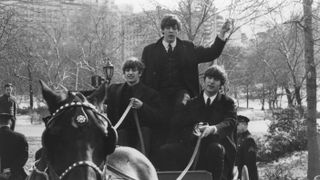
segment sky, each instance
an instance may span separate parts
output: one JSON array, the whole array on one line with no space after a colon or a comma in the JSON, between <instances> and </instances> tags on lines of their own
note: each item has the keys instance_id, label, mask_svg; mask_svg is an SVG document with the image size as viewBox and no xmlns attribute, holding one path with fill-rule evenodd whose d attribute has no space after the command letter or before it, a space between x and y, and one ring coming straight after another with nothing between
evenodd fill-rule
<instances>
[{"instance_id":1,"label":"sky","mask_svg":"<svg viewBox=\"0 0 320 180\"><path fill-rule=\"evenodd\" d=\"M246 33L249 37L256 33L261 31L265 31L266 29L267 28L263 27L265 25L265 21L270 20L275 21L273 20L277 19L277 23L281 23L286 20L282 19L284 17L286 19L289 17L290 12L294 11L302 5L300 4L296 4L294 8L293 5L295 3L290 3L291 1L292 0L288 0L292 7L286 7L285 9L281 9L282 18L276 17L276 15L273 15L270 17L275 19L269 19L266 17L261 18L251 23L246 24L242 26L241 27L240 31ZM155 3L159 3L162 6L172 9L176 8L179 1L180 0L115 0L115 4L119 5L128 4L132 6L133 6L134 13L135 12L140 12L144 9L148 10L153 9L154 9L157 4ZM226 6L232 2L239 1L237 0L215 0L214 2L216 7L220 10L220 11L224 9L228 9ZM227 14L229 13L225 11L220 14L226 18L233 18L237 19L237 13ZM272 7L273 3L278 3L285 0L268 0L268 2ZM235 23L241 24L240 22L236 20L237 22Z\"/></svg>"},{"instance_id":2,"label":"sky","mask_svg":"<svg viewBox=\"0 0 320 180\"><path fill-rule=\"evenodd\" d=\"M115 4L119 5L126 4L132 5L134 9L134 12L138 12L142 11L142 8L149 9L150 9L154 8L154 4L151 2L156 2L160 4L160 5L164 5L164 6L169 8L173 8L177 7L178 0L115 0ZM216 0L216 3L215 3L218 8L221 8L225 6L226 2L226 1L230 1L228 0Z\"/></svg>"}]
</instances>

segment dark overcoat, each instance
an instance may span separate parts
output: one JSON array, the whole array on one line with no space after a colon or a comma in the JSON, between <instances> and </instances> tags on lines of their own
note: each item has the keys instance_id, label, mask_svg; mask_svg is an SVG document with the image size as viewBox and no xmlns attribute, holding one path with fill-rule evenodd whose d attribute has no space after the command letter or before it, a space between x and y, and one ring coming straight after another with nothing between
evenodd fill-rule
<instances>
[{"instance_id":1,"label":"dark overcoat","mask_svg":"<svg viewBox=\"0 0 320 180\"><path fill-rule=\"evenodd\" d=\"M257 146L254 139L249 131L245 131L245 132L238 134L237 145L237 157L236 164L238 167L239 173L241 177L241 170L244 165L246 165L248 169L250 180L258 180L258 172L256 162L256 158Z\"/></svg>"},{"instance_id":2,"label":"dark overcoat","mask_svg":"<svg viewBox=\"0 0 320 180\"><path fill-rule=\"evenodd\" d=\"M174 50L178 52L179 60L178 58L181 75L182 73L183 80L186 87L182 87L189 92L191 97L197 96L199 93L199 78L198 65L199 63L208 62L212 61L220 56L225 45L225 41L223 41L219 38L216 38L214 43L210 47L206 48L199 46L195 46L192 42L181 40L177 38L177 42L176 46ZM148 86L160 92L159 85L160 81L161 67L162 57L161 53L165 52L164 48L162 43L163 37L155 43L149 45L144 48L141 59L145 66L146 67L143 73L141 78L143 83Z\"/></svg>"},{"instance_id":3,"label":"dark overcoat","mask_svg":"<svg viewBox=\"0 0 320 180\"><path fill-rule=\"evenodd\" d=\"M141 126L147 126L149 127L157 125L161 120L160 110L161 106L160 103L161 103L159 94L154 90L146 86L140 82L133 88L133 97L137 98L143 102L143 106L137 110L138 115ZM117 123L124 112L120 112L120 108L121 104L120 100L125 83L120 83L118 84L114 84L110 85L108 89L108 93L106 102L107 106L107 113L113 125Z\"/></svg>"},{"instance_id":4,"label":"dark overcoat","mask_svg":"<svg viewBox=\"0 0 320 180\"><path fill-rule=\"evenodd\" d=\"M26 139L24 135L13 131L6 126L4 126L0 128L0 145L1 167L1 171L6 168L10 168L12 173L11 177L17 177L26 176L25 171L24 173L23 167L27 161L28 159L28 144Z\"/></svg>"},{"instance_id":5,"label":"dark overcoat","mask_svg":"<svg viewBox=\"0 0 320 180\"><path fill-rule=\"evenodd\" d=\"M14 130L15 128L16 119L17 109L17 104L15 98L11 96L5 94L0 97L0 113L6 113L12 115L11 121L12 121L11 129Z\"/></svg>"},{"instance_id":6,"label":"dark overcoat","mask_svg":"<svg viewBox=\"0 0 320 180\"><path fill-rule=\"evenodd\" d=\"M236 120L237 116L234 101L229 97L223 94L218 93L215 99L212 103L209 108L205 107L205 103L202 95L191 100L187 104L184 108L181 108L181 113L179 113L174 118L172 128L173 126L172 136L175 138L171 141L177 141L193 147L195 146L196 138L192 133L195 125L200 122L206 122L217 127L217 134L206 137L219 143L224 146L226 153L227 164L230 169L232 169L235 161L236 153L235 135L234 134L236 130Z\"/></svg>"}]
</instances>

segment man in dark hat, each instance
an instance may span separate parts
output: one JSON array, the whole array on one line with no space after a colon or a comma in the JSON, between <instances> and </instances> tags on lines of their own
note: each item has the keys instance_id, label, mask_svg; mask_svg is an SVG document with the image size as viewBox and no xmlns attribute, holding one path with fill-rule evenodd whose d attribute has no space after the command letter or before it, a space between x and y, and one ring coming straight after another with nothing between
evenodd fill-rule
<instances>
[{"instance_id":1,"label":"man in dark hat","mask_svg":"<svg viewBox=\"0 0 320 180\"><path fill-rule=\"evenodd\" d=\"M258 180L258 173L256 163L256 158L257 146L254 139L251 135L251 134L248 130L248 125L249 121L250 121L248 117L240 115L237 116L238 121L237 130L237 147L236 166L238 167L239 177L241 177L241 172L244 165L247 166L249 174L250 180Z\"/></svg>"},{"instance_id":2,"label":"man in dark hat","mask_svg":"<svg viewBox=\"0 0 320 180\"><path fill-rule=\"evenodd\" d=\"M12 83L8 83L4 85L4 93L0 98L0 113L6 113L12 115L10 128L13 130L15 129L16 116L17 112L17 104L15 99L12 95L13 91L13 87Z\"/></svg>"},{"instance_id":3,"label":"man in dark hat","mask_svg":"<svg viewBox=\"0 0 320 180\"><path fill-rule=\"evenodd\" d=\"M23 168L28 159L28 144L26 139L24 135L20 133L12 131L10 128L10 124L12 117L12 115L5 113L0 113L0 170L0 179L3 178L10 180L21 180L26 178L26 174Z\"/></svg>"}]
</instances>

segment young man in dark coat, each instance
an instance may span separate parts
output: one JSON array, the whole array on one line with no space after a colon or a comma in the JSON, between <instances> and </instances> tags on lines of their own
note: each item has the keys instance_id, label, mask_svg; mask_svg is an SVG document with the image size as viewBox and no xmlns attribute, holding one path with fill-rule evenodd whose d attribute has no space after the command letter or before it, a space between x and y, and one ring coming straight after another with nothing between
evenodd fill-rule
<instances>
[{"instance_id":1,"label":"young man in dark coat","mask_svg":"<svg viewBox=\"0 0 320 180\"><path fill-rule=\"evenodd\" d=\"M236 165L238 169L239 175L240 178L241 176L242 169L244 165L247 166L250 180L258 180L258 174L256 162L256 158L257 146L254 139L251 135L251 134L248 130L248 124L250 120L246 117L241 115L238 115L237 136L237 148Z\"/></svg>"},{"instance_id":2,"label":"young man in dark coat","mask_svg":"<svg viewBox=\"0 0 320 180\"><path fill-rule=\"evenodd\" d=\"M160 97L158 93L154 90L146 86L140 81L140 77L142 72L144 68L144 64L140 61L135 58L131 58L125 62L122 68L124 78L126 82L118 84L112 84L108 89L107 102L106 100L107 108L107 112L108 116L113 124L114 125L118 122L131 100L132 102L132 108L127 115L123 122L118 129L118 134L119 138L118 141L119 145L124 145L134 147L141 150L140 141L138 137L137 127L135 122L134 111L138 112L137 113L138 117L140 123L147 155L149 155L150 148L151 134L151 128L155 126L159 123L160 119Z\"/></svg>"},{"instance_id":3,"label":"young man in dark coat","mask_svg":"<svg viewBox=\"0 0 320 180\"><path fill-rule=\"evenodd\" d=\"M159 126L155 131L155 139L153 149L158 149L160 145L164 143L167 137L169 128L169 123L178 106L185 104L187 100L200 94L199 85L199 81L198 64L205 62L209 62L214 60L220 56L226 43L225 39L226 33L230 30L231 22L227 21L222 27L220 33L211 46L206 48L202 46L196 46L190 41L181 40L177 38L178 34L181 29L181 23L177 16L171 14L163 17L161 24L161 29L163 36L155 43L149 45L144 48L141 59L145 66L146 67L142 75L141 79L143 83L159 92L165 108L163 113L164 117L163 124Z\"/></svg>"},{"instance_id":4,"label":"young man in dark coat","mask_svg":"<svg viewBox=\"0 0 320 180\"><path fill-rule=\"evenodd\" d=\"M24 135L20 133L12 131L9 127L10 127L10 122L13 115L2 113L0 115L0 154L1 174L0 176L4 176L9 177L9 180L21 180L26 178L26 174L23 168L28 159L28 144L26 139Z\"/></svg>"},{"instance_id":5,"label":"young man in dark coat","mask_svg":"<svg viewBox=\"0 0 320 180\"><path fill-rule=\"evenodd\" d=\"M4 90L5 90L4 94L0 97L0 113L6 113L11 115L12 116L10 128L13 130L15 129L16 118L17 110L17 104L15 99L12 95L13 89L13 85L10 83L8 83L4 85Z\"/></svg>"},{"instance_id":6,"label":"young man in dark coat","mask_svg":"<svg viewBox=\"0 0 320 180\"><path fill-rule=\"evenodd\" d=\"M228 180L232 179L232 174L236 153L236 147L234 138L234 134L236 129L236 118L237 118L234 101L226 95L219 92L226 81L226 74L223 69L218 66L211 66L205 72L204 77L203 92L200 96L188 101L185 107L181 107L180 111L173 119L173 126L172 135L175 137L172 142L161 147L160 152L161 161L160 166L160 170L181 170L186 167L187 164L191 157L192 151L195 146L196 138L193 134L193 128L200 122L207 123L207 125L199 126L199 134L202 134L203 139L202 140L199 153L199 160L197 163L197 169L203 169L211 172L214 180Z\"/></svg>"}]
</instances>

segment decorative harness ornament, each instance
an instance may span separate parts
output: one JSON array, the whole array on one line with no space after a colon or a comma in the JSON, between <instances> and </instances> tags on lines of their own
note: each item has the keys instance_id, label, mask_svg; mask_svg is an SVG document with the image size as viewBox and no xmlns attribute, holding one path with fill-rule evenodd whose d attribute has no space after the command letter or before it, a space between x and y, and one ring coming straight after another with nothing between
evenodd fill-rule
<instances>
[{"instance_id":1,"label":"decorative harness ornament","mask_svg":"<svg viewBox=\"0 0 320 180\"><path fill-rule=\"evenodd\" d=\"M86 123L88 121L86 117L82 115L78 115L76 119L76 121L80 124Z\"/></svg>"}]
</instances>

